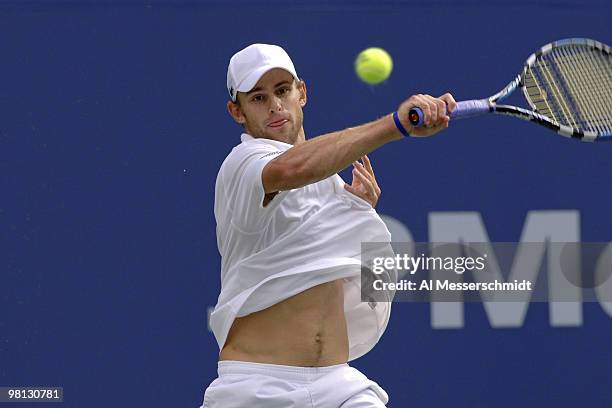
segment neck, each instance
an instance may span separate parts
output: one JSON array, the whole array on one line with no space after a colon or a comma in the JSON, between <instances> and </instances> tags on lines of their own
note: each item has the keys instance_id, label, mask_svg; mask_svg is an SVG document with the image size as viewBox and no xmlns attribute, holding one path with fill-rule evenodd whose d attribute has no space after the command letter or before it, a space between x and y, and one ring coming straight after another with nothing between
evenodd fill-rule
<instances>
[{"instance_id":1,"label":"neck","mask_svg":"<svg viewBox=\"0 0 612 408\"><path fill-rule=\"evenodd\" d=\"M305 133L303 127L302 127L298 133L295 142L292 144L295 145L302 143L306 140Z\"/></svg>"}]
</instances>

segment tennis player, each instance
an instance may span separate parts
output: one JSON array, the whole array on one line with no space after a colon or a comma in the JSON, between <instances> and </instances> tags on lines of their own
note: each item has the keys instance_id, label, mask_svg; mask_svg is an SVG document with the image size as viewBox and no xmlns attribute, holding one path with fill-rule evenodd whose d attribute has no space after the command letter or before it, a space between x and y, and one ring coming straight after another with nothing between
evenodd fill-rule
<instances>
[{"instance_id":1,"label":"tennis player","mask_svg":"<svg viewBox=\"0 0 612 408\"><path fill-rule=\"evenodd\" d=\"M286 52L276 45L252 44L230 58L227 74L227 86L230 98L227 107L232 119L243 127L240 144L233 148L221 166L216 181L214 210L217 224L217 241L221 258L221 292L210 318L210 324L220 348L218 376L205 390L203 406L207 408L329 408L384 407L389 397L379 385L347 363L369 352L385 330L389 318L392 296L385 302L362 302L360 294L360 251L362 242L390 242L390 233L374 209L381 194L371 163L366 154L390 142L411 136L430 136L449 126L445 105L451 112L456 104L450 93L437 98L426 95L415 95L403 102L397 111L372 122L306 140L303 124L303 109L307 102L307 89ZM409 108L419 107L424 111L426 128L412 128L407 119ZM351 185L346 183L336 173L353 164Z\"/></svg>"}]
</instances>

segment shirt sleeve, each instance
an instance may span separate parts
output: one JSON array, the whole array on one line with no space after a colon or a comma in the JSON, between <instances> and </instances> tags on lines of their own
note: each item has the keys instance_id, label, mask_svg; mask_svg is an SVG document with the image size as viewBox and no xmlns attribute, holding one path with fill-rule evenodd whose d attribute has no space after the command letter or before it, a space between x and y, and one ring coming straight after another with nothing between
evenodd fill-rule
<instances>
[{"instance_id":1,"label":"shirt sleeve","mask_svg":"<svg viewBox=\"0 0 612 408\"><path fill-rule=\"evenodd\" d=\"M246 148L239 152L235 152L235 156L230 159L227 164L225 180L228 204L232 212L231 220L233 225L244 232L255 232L264 228L267 224L271 215L281 202L288 191L279 192L264 208L263 202L265 197L262 176L263 170L267 163L283 153L273 146L262 144L255 147Z\"/></svg>"}]
</instances>

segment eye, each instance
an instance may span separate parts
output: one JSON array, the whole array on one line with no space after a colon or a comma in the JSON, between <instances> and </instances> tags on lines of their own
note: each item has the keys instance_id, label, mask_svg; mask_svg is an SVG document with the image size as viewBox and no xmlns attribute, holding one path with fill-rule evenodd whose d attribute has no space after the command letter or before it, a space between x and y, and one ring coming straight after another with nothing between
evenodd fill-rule
<instances>
[{"instance_id":1,"label":"eye","mask_svg":"<svg viewBox=\"0 0 612 408\"><path fill-rule=\"evenodd\" d=\"M288 87L282 87L277 90L277 94L280 96L287 94L290 90L290 88Z\"/></svg>"},{"instance_id":2,"label":"eye","mask_svg":"<svg viewBox=\"0 0 612 408\"><path fill-rule=\"evenodd\" d=\"M264 100L264 96L260 94L255 94L251 99L252 102L262 102Z\"/></svg>"}]
</instances>

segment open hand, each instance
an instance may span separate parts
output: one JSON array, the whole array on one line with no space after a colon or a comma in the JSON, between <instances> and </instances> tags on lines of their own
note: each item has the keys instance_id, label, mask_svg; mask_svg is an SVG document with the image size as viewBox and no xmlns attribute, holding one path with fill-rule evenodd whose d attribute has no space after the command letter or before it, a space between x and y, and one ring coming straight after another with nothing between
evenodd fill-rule
<instances>
[{"instance_id":1,"label":"open hand","mask_svg":"<svg viewBox=\"0 0 612 408\"><path fill-rule=\"evenodd\" d=\"M376 206L379 196L380 198L381 190L377 183L371 163L367 155L363 155L360 162L356 160L353 164L353 168L352 175L353 177L351 185L345 183L344 188L351 193L363 199L371 204L372 208Z\"/></svg>"}]
</instances>

